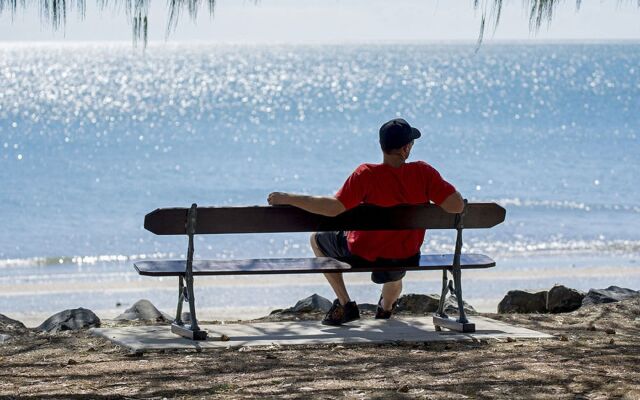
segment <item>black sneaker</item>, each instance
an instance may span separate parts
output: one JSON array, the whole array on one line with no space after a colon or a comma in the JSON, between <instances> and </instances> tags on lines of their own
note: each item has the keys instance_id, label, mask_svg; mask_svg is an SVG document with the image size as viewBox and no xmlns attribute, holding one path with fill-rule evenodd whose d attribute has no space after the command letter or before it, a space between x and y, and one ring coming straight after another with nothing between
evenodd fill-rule
<instances>
[{"instance_id":1,"label":"black sneaker","mask_svg":"<svg viewBox=\"0 0 640 400\"><path fill-rule=\"evenodd\" d=\"M343 324L360 318L359 311L357 304L353 301L346 303L343 307L337 298L330 309L327 313L322 321L322 324L335 326Z\"/></svg>"},{"instance_id":2,"label":"black sneaker","mask_svg":"<svg viewBox=\"0 0 640 400\"><path fill-rule=\"evenodd\" d=\"M392 308L389 312L383 309L382 304L382 300L383 300L382 296L381 296L378 303L376 311L375 319L389 319L392 315L396 308L398 302L397 300L393 303Z\"/></svg>"}]
</instances>

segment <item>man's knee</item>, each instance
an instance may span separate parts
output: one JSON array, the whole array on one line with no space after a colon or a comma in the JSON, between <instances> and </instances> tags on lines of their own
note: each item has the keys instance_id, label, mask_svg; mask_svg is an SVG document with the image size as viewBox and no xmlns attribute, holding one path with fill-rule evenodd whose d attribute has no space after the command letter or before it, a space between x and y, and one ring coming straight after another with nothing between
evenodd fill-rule
<instances>
[{"instance_id":1,"label":"man's knee","mask_svg":"<svg viewBox=\"0 0 640 400\"><path fill-rule=\"evenodd\" d=\"M383 284L392 283L398 285L402 285L401 281L404 277L406 273L405 271L398 271L390 270L388 271L382 271L372 272L371 279L374 283L379 284Z\"/></svg>"}]
</instances>

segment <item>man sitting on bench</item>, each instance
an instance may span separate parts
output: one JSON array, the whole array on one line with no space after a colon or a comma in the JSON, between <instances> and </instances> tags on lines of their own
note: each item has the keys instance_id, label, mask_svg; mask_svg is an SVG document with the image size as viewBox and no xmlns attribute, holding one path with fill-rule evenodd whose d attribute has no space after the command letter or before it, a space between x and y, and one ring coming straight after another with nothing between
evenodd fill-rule
<instances>
[{"instance_id":1,"label":"man sitting on bench","mask_svg":"<svg viewBox=\"0 0 640 400\"><path fill-rule=\"evenodd\" d=\"M334 197L309 196L278 192L270 193L267 200L270 205L291 205L313 213L329 216L334 216L364 203L385 207L389 207L401 204L423 204L431 201L450 213L463 212L464 204L461 194L431 166L423 161L407 162L415 139L421 136L420 130L412 127L403 119L394 119L383 124L379 131L379 138L383 156L382 164L362 164L352 173ZM311 246L315 255L375 263L398 267L390 270L372 272L371 281L383 285L375 319L390 319L402 289L402 278L406 275L401 266L409 264L414 265L419 261L420 250L426 230L402 230L398 231L375 231L319 232L311 234ZM324 273L337 297L322 322L328 325L339 325L359 318L359 311L356 303L349 298L342 273ZM358 261L351 265L356 269Z\"/></svg>"}]
</instances>

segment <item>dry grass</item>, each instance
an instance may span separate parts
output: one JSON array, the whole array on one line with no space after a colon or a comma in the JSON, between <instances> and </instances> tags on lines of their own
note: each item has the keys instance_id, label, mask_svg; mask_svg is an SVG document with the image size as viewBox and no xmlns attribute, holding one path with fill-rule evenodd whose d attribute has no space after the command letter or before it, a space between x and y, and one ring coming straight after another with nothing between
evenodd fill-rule
<instances>
[{"instance_id":1,"label":"dry grass","mask_svg":"<svg viewBox=\"0 0 640 400\"><path fill-rule=\"evenodd\" d=\"M285 398L473 398L594 399L617 398L640 399L640 297L622 302L585 308L569 314L547 315L487 315L493 318L549 333L557 338L552 340L506 341L397 345L328 345L322 346L224 350L199 353L187 352L148 353L141 356L134 356L104 340L79 332L52 335L25 331L22 336L0 347L0 398L7 398L232 398L270 397Z\"/></svg>"}]
</instances>

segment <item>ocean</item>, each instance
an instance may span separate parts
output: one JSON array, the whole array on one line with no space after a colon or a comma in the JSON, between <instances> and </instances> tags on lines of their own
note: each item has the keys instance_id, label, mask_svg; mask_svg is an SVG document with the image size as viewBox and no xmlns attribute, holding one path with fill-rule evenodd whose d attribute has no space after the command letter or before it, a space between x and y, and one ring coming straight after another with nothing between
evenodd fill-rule
<instances>
[{"instance_id":1,"label":"ocean","mask_svg":"<svg viewBox=\"0 0 640 400\"><path fill-rule=\"evenodd\" d=\"M640 42L605 43L485 44L478 50L471 44L252 45L152 44L144 52L126 43L48 44L0 44L0 238L0 314L45 316L65 308L88 307L110 315L143 297L171 312L175 299L175 280L138 277L131 264L137 259L182 257L186 251L186 237L158 237L143 229L144 214L161 207L263 205L272 190L331 196L359 163L382 161L376 134L381 123L402 116L424 133L413 148L411 159L428 161L470 201L497 202L507 209L506 222L492 229L465 232L465 251L487 253L498 262L494 270L468 274L463 286L468 301L484 311L492 310L507 290L517 288L547 288L557 282L584 290L613 284L640 289ZM282 276L275 278L206 278L196 282L198 303L213 316L232 314L237 317L286 306L314 292L334 298L321 277ZM197 236L196 258L311 257L306 234ZM407 277L405 291L438 293L440 274L414 273ZM379 289L362 274L348 277L356 301L376 302ZM423 252L452 252L454 232L428 231Z\"/></svg>"}]
</instances>

